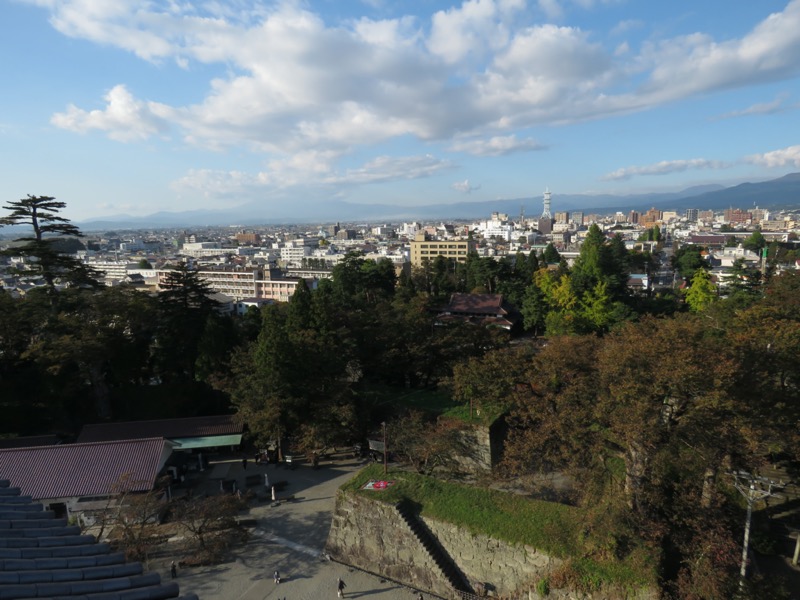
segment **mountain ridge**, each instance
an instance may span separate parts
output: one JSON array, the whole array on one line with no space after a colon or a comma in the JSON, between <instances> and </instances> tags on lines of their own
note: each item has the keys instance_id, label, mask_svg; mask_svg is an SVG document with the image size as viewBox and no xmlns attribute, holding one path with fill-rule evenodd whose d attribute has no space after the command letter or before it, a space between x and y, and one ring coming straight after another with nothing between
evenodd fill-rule
<instances>
[{"instance_id":1,"label":"mountain ridge","mask_svg":"<svg viewBox=\"0 0 800 600\"><path fill-rule=\"evenodd\" d=\"M95 231L99 229L130 229L217 226L239 226L341 222L360 222L426 220L455 220L488 218L494 211L516 216L522 211L530 218L542 213L542 198L525 197L449 204L436 204L405 207L383 204L357 204L339 200L328 201L302 211L313 216L297 215L298 209L291 204L272 209L268 216L257 203L250 203L228 210L197 210L171 213L164 211L141 217L123 215L75 222L85 231ZM688 208L718 210L734 206L745 209L752 204L765 208L784 206L800 206L800 173L791 173L780 178L759 182L747 182L728 187L718 184L695 186L676 192L618 195L552 194L553 211L614 212L642 211L654 207L664 210L684 210Z\"/></svg>"}]
</instances>

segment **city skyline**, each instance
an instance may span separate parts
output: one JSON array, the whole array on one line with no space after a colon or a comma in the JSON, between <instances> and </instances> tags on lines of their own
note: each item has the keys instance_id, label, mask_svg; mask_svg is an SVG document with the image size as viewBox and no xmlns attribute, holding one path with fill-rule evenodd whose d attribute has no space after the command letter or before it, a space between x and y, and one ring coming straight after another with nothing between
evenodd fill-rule
<instances>
[{"instance_id":1,"label":"city skyline","mask_svg":"<svg viewBox=\"0 0 800 600\"><path fill-rule=\"evenodd\" d=\"M695 185L773 179L800 169L800 146L794 132L800 130L800 0L733 4L719 0L657 4L618 0L477 0L466 2L224 2L205 4L79 0L30 0L3 4L0 41L7 92L0 102L0 136L4 149L3 203L29 194L52 195L68 203L67 217L77 220L124 214L139 216L161 211L222 210L243 206L312 208L328 201L409 206L541 196L546 186L556 193L624 194L676 190Z\"/></svg>"}]
</instances>

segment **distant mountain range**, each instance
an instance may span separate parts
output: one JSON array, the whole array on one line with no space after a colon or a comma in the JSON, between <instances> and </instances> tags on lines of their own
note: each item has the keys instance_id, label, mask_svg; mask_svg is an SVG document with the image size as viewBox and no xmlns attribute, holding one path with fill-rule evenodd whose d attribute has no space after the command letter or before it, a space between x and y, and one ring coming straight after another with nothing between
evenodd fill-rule
<instances>
[{"instance_id":1,"label":"distant mountain range","mask_svg":"<svg viewBox=\"0 0 800 600\"><path fill-rule=\"evenodd\" d=\"M379 204L357 204L334 200L302 206L289 203L267 209L255 202L222 211L161 212L142 217L123 215L75 223L84 231L209 226L337 222L393 222L417 220L454 220L488 218L494 211L516 216L522 211L528 218L540 215L543 208L542 197L403 207ZM721 185L710 185L691 187L679 192L623 195L552 194L551 211L581 211L592 213L627 212L631 210L643 211L655 206L662 210L684 210L688 208L719 210L730 207L746 209L757 205L763 208L800 207L800 173L792 173L777 179L755 183L745 183L729 187Z\"/></svg>"}]
</instances>

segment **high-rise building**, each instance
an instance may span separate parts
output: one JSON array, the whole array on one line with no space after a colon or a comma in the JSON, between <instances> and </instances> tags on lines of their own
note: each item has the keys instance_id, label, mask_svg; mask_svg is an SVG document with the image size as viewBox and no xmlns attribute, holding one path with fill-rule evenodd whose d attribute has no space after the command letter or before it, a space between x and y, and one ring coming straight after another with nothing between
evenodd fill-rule
<instances>
[{"instance_id":1,"label":"high-rise building","mask_svg":"<svg viewBox=\"0 0 800 600\"><path fill-rule=\"evenodd\" d=\"M744 223L750 221L752 217L751 213L737 208L730 208L724 210L724 218L725 222L730 223Z\"/></svg>"},{"instance_id":2,"label":"high-rise building","mask_svg":"<svg viewBox=\"0 0 800 600\"><path fill-rule=\"evenodd\" d=\"M555 222L564 224L569 222L569 212L563 211L559 211L555 213Z\"/></svg>"},{"instance_id":3,"label":"high-rise building","mask_svg":"<svg viewBox=\"0 0 800 600\"><path fill-rule=\"evenodd\" d=\"M571 220L577 227L581 227L583 224L584 213L580 211L574 211L571 215Z\"/></svg>"},{"instance_id":4,"label":"high-rise building","mask_svg":"<svg viewBox=\"0 0 800 600\"><path fill-rule=\"evenodd\" d=\"M691 222L696 222L698 219L699 210L695 208L689 208L691 209L686 209L685 214L686 219Z\"/></svg>"}]
</instances>

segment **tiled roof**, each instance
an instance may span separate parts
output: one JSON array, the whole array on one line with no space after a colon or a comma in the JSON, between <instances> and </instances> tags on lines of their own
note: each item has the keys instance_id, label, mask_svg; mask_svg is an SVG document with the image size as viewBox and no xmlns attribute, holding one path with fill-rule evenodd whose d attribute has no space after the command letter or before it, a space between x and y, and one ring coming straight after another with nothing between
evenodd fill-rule
<instances>
[{"instance_id":1,"label":"tiled roof","mask_svg":"<svg viewBox=\"0 0 800 600\"><path fill-rule=\"evenodd\" d=\"M80 443L89 442L138 439L151 437L178 438L238 434L243 433L243 422L235 415L212 416L112 423L92 424L84 426L78 439Z\"/></svg>"},{"instance_id":2,"label":"tiled roof","mask_svg":"<svg viewBox=\"0 0 800 600\"><path fill-rule=\"evenodd\" d=\"M92 535L80 535L80 527L68 525L66 519L56 519L52 511L44 511L42 505L31 501L30 495L22 496L20 488L10 486L9 480L0 480L0 521L3 533L0 537L0 598L72 598L113 600L158 599L198 600L195 594L181 596L177 582L162 584L159 573L145 573L141 563L126 563L122 553L111 553L108 544L98 544ZM24 489L25 494L30 494L30 490ZM0 473L5 474L1 466Z\"/></svg>"},{"instance_id":3,"label":"tiled roof","mask_svg":"<svg viewBox=\"0 0 800 600\"><path fill-rule=\"evenodd\" d=\"M105 495L109 493L112 485L120 480L123 475L128 474L134 491L151 490L162 463L162 456L166 442L162 437L136 440L34 447L0 450L0 474L12 480L29 495L35 499Z\"/></svg>"},{"instance_id":4,"label":"tiled roof","mask_svg":"<svg viewBox=\"0 0 800 600\"><path fill-rule=\"evenodd\" d=\"M503 297L499 294L478 294L454 293L451 297L449 305L444 310L453 313L486 314L506 314L507 312L503 307Z\"/></svg>"}]
</instances>

